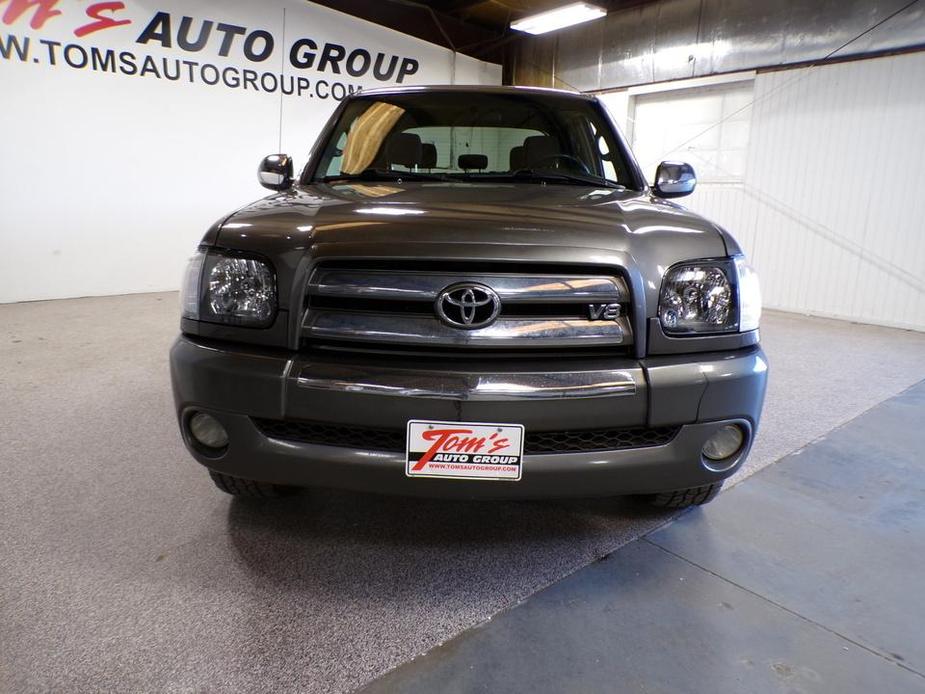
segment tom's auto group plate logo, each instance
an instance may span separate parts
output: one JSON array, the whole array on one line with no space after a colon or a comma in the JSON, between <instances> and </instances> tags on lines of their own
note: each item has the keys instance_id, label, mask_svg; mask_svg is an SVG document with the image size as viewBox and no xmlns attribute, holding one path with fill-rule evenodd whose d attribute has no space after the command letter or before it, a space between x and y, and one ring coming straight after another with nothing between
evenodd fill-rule
<instances>
[{"instance_id":1,"label":"tom's auto group plate logo","mask_svg":"<svg viewBox=\"0 0 925 694\"><path fill-rule=\"evenodd\" d=\"M407 426L406 474L410 477L435 477L461 479L520 480L522 472L524 426L514 424L493 424L410 420Z\"/></svg>"},{"instance_id":2,"label":"tom's auto group plate logo","mask_svg":"<svg viewBox=\"0 0 925 694\"><path fill-rule=\"evenodd\" d=\"M419 71L420 63L416 58L302 35L287 22L281 36L263 27L254 27L214 17L192 17L187 3L182 14L139 8L123 1L85 2L81 0L0 0L0 27L11 32L0 35L0 62L22 62L46 67L197 84L251 92L278 93L300 97L341 100L359 88L361 83L400 84Z\"/></svg>"}]
</instances>

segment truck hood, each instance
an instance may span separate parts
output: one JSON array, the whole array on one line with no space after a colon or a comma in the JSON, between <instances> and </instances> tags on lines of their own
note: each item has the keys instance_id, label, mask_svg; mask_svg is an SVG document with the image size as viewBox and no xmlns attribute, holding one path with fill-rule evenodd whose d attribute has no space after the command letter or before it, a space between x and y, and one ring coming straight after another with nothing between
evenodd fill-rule
<instances>
[{"instance_id":1,"label":"truck hood","mask_svg":"<svg viewBox=\"0 0 925 694\"><path fill-rule=\"evenodd\" d=\"M266 245L288 240L303 245L308 234L313 245L375 243L391 246L408 243L481 245L487 243L608 249L625 251L638 244L650 244L666 239L711 249L709 255L725 254L720 234L713 224L675 204L634 191L568 185L448 183L413 183L362 183L301 187L259 200L236 211L222 226L221 244L239 245L240 229L248 229L247 237Z\"/></svg>"},{"instance_id":2,"label":"truck hood","mask_svg":"<svg viewBox=\"0 0 925 694\"><path fill-rule=\"evenodd\" d=\"M677 205L636 191L569 185L545 185L533 183L496 183L390 182L297 187L244 206L225 220L210 240L222 247L260 253L275 262L283 291L306 258L373 257L620 265L627 268L648 293L657 292L658 281L667 267L681 260L727 256L727 247L717 226Z\"/></svg>"}]
</instances>

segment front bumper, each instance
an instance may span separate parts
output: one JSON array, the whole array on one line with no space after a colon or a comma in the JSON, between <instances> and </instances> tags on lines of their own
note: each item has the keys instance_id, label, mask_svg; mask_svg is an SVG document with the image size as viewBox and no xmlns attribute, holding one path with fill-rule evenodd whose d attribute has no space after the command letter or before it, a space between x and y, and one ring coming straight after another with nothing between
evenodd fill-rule
<instances>
[{"instance_id":1,"label":"front bumper","mask_svg":"<svg viewBox=\"0 0 925 694\"><path fill-rule=\"evenodd\" d=\"M374 358L317 357L281 351L237 347L180 336L171 350L171 372L177 412L186 446L200 463L221 473L278 484L320 486L409 495L489 498L599 496L655 492L710 484L733 474L747 456L759 421L767 377L767 361L759 346L727 352L655 357L639 360L624 358L583 360L579 369L560 360L521 360L493 363L456 361L435 367ZM405 477L403 452L317 444L272 438L259 431L252 418L311 421L386 429L404 428L409 419L523 424L528 432L637 427L680 426L677 436L663 445L608 451L571 452L524 456L522 480L514 482L443 480ZM745 447L718 471L705 464L700 452L705 442L722 424L738 422L748 435ZM185 424L194 411L206 411L224 424L229 436L228 448L216 457L205 455L190 439Z\"/></svg>"}]
</instances>

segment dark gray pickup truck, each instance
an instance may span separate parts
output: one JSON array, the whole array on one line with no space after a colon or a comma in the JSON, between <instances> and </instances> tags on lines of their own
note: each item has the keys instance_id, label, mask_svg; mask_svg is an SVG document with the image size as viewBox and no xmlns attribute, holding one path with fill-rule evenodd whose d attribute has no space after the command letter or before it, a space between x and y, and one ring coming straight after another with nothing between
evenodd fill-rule
<instances>
[{"instance_id":1,"label":"dark gray pickup truck","mask_svg":"<svg viewBox=\"0 0 925 694\"><path fill-rule=\"evenodd\" d=\"M420 87L362 92L345 100L327 124L297 180L288 155L269 155L257 169L260 182L276 192L223 218L208 230L189 266L182 294L181 334L171 350L171 374L180 430L191 455L207 468L219 488L235 495L274 496L296 487L323 486L397 494L488 498L639 495L658 505L677 507L707 502L742 464L754 440L765 393L768 363L757 342L761 304L758 281L734 239L725 230L665 199L690 194L696 182L687 164L663 162L650 188L609 114L594 97L541 89L475 87Z\"/></svg>"}]
</instances>

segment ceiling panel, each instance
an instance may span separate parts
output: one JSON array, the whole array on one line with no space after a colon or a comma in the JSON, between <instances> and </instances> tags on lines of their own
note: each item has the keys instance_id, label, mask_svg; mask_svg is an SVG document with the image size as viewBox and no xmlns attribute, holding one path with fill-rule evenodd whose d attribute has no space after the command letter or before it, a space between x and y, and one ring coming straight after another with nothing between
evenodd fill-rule
<instances>
[{"instance_id":1,"label":"ceiling panel","mask_svg":"<svg viewBox=\"0 0 925 694\"><path fill-rule=\"evenodd\" d=\"M482 59L501 62L505 46L525 35L508 29L510 22L534 14L570 4L576 0L311 0L311 1ZM587 0L610 11L646 4L654 0Z\"/></svg>"}]
</instances>

